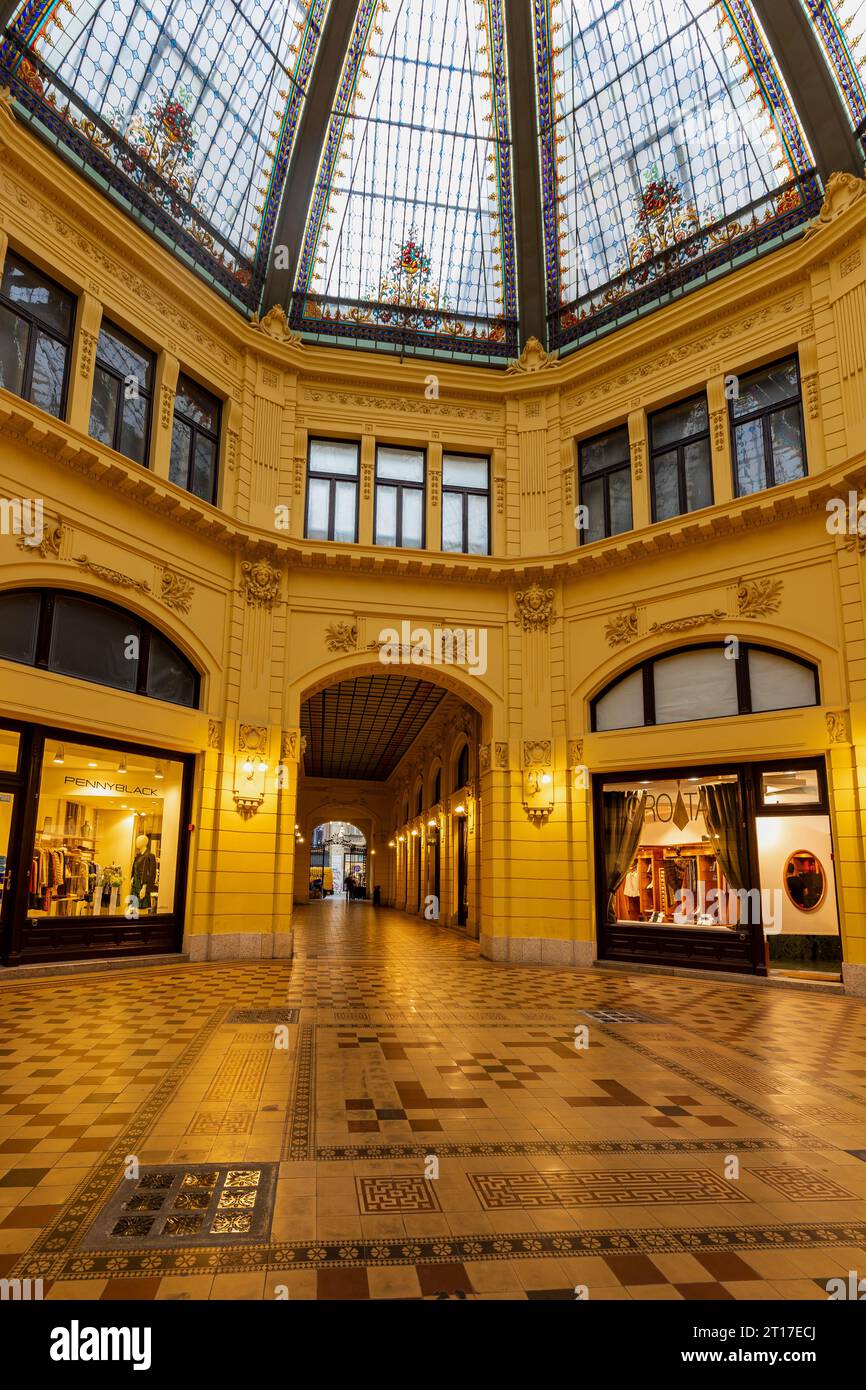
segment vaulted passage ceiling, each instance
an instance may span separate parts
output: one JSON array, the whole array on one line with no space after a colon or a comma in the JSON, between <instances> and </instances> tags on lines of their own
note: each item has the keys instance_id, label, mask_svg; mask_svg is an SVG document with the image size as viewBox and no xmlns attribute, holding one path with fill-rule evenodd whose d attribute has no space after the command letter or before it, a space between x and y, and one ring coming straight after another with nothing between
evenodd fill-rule
<instances>
[{"instance_id":1,"label":"vaulted passage ceiling","mask_svg":"<svg viewBox=\"0 0 866 1390\"><path fill-rule=\"evenodd\" d=\"M303 704L301 715L301 730L306 739L303 767L306 776L386 781L447 693L443 689L426 682L393 674L362 677L342 682L313 696Z\"/></svg>"},{"instance_id":2,"label":"vaulted passage ceiling","mask_svg":"<svg viewBox=\"0 0 866 1390\"><path fill-rule=\"evenodd\" d=\"M22 6L0 0L0 83L11 85L17 112L247 313L281 300L294 327L317 340L498 361L513 357L530 331L562 348L587 340L797 234L820 207L822 182L835 167L862 171L866 128L866 0L387 0L30 0Z\"/></svg>"}]
</instances>

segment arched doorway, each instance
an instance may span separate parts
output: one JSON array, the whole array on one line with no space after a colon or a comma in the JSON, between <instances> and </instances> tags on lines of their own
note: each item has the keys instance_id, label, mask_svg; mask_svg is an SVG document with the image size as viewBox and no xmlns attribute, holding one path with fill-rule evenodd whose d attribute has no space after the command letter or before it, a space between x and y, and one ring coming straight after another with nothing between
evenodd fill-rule
<instances>
[{"instance_id":1,"label":"arched doorway","mask_svg":"<svg viewBox=\"0 0 866 1390\"><path fill-rule=\"evenodd\" d=\"M343 820L323 822L314 828L310 845L309 896L313 900L344 896L354 900L367 898L367 843L365 834L352 823Z\"/></svg>"}]
</instances>

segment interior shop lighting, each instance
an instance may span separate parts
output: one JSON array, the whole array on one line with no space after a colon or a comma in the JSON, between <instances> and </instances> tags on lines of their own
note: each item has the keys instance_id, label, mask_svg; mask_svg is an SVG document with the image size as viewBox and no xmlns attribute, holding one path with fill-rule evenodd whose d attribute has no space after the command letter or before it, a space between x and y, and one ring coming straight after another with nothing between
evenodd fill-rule
<instances>
[{"instance_id":1,"label":"interior shop lighting","mask_svg":"<svg viewBox=\"0 0 866 1390\"><path fill-rule=\"evenodd\" d=\"M268 766L264 760L260 760L258 765L258 769L259 773L263 774L267 772Z\"/></svg>"},{"instance_id":2,"label":"interior shop lighting","mask_svg":"<svg viewBox=\"0 0 866 1390\"><path fill-rule=\"evenodd\" d=\"M436 818L431 818L427 823L428 827L435 828L437 824Z\"/></svg>"},{"instance_id":3,"label":"interior shop lighting","mask_svg":"<svg viewBox=\"0 0 866 1390\"><path fill-rule=\"evenodd\" d=\"M254 767L252 762L250 759L246 759L243 764L243 771L251 778L253 774Z\"/></svg>"},{"instance_id":4,"label":"interior shop lighting","mask_svg":"<svg viewBox=\"0 0 866 1390\"><path fill-rule=\"evenodd\" d=\"M395 842L396 841L393 840L389 841L388 846L390 848L394 848L395 846Z\"/></svg>"},{"instance_id":5,"label":"interior shop lighting","mask_svg":"<svg viewBox=\"0 0 866 1390\"><path fill-rule=\"evenodd\" d=\"M413 829L411 833L413 837L417 837L419 833L417 829Z\"/></svg>"},{"instance_id":6,"label":"interior shop lighting","mask_svg":"<svg viewBox=\"0 0 866 1390\"><path fill-rule=\"evenodd\" d=\"M90 768L96 768L98 765L95 760L89 760L87 766Z\"/></svg>"},{"instance_id":7,"label":"interior shop lighting","mask_svg":"<svg viewBox=\"0 0 866 1390\"><path fill-rule=\"evenodd\" d=\"M465 815L465 806L461 801L455 808L455 814L460 815Z\"/></svg>"},{"instance_id":8,"label":"interior shop lighting","mask_svg":"<svg viewBox=\"0 0 866 1390\"><path fill-rule=\"evenodd\" d=\"M155 766L153 775L155 780L164 780L164 773L161 762L157 762Z\"/></svg>"},{"instance_id":9,"label":"interior shop lighting","mask_svg":"<svg viewBox=\"0 0 866 1390\"><path fill-rule=\"evenodd\" d=\"M117 768L117 772L125 775L127 772L127 763L125 754L121 754L118 761Z\"/></svg>"},{"instance_id":10,"label":"interior shop lighting","mask_svg":"<svg viewBox=\"0 0 866 1390\"><path fill-rule=\"evenodd\" d=\"M65 754L63 745L58 745L55 755L52 762L57 765L63 765L65 762Z\"/></svg>"}]
</instances>

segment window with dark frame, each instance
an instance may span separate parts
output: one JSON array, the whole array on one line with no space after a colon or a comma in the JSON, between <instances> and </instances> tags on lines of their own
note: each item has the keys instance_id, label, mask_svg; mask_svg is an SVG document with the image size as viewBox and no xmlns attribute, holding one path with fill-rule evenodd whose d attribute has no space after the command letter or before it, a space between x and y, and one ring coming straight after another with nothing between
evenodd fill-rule
<instances>
[{"instance_id":1,"label":"window with dark frame","mask_svg":"<svg viewBox=\"0 0 866 1390\"><path fill-rule=\"evenodd\" d=\"M84 594L49 590L18 590L0 595L0 659L12 661L175 704L197 708L200 676L188 660L166 637L143 620L121 608Z\"/></svg>"},{"instance_id":2,"label":"window with dark frame","mask_svg":"<svg viewBox=\"0 0 866 1390\"><path fill-rule=\"evenodd\" d=\"M170 481L208 503L215 503L217 490L221 408L219 400L185 375L180 375L176 389L169 475Z\"/></svg>"},{"instance_id":3,"label":"window with dark frame","mask_svg":"<svg viewBox=\"0 0 866 1390\"><path fill-rule=\"evenodd\" d=\"M140 464L147 465L151 420L154 365L155 355L113 324L103 322L97 345L89 430L91 436Z\"/></svg>"},{"instance_id":4,"label":"window with dark frame","mask_svg":"<svg viewBox=\"0 0 866 1390\"><path fill-rule=\"evenodd\" d=\"M425 535L425 451L378 445L376 453L376 478L374 538L377 545L419 549L423 548Z\"/></svg>"},{"instance_id":5,"label":"window with dark frame","mask_svg":"<svg viewBox=\"0 0 866 1390\"><path fill-rule=\"evenodd\" d=\"M359 446L357 442L319 439L311 439L309 444L307 498L305 536L309 539L342 542L358 542L358 496Z\"/></svg>"},{"instance_id":6,"label":"window with dark frame","mask_svg":"<svg viewBox=\"0 0 866 1390\"><path fill-rule=\"evenodd\" d=\"M586 524L580 526L580 541L584 544L629 531L633 528L630 444L628 426L623 426L617 429L581 442L579 446L579 504L586 509Z\"/></svg>"},{"instance_id":7,"label":"window with dark frame","mask_svg":"<svg viewBox=\"0 0 866 1390\"><path fill-rule=\"evenodd\" d=\"M442 471L442 550L448 552L485 555L490 553L489 520L490 497L489 474L489 459L444 453Z\"/></svg>"},{"instance_id":8,"label":"window with dark frame","mask_svg":"<svg viewBox=\"0 0 866 1390\"><path fill-rule=\"evenodd\" d=\"M713 505L713 491L708 408L706 396L702 394L652 415L650 422L650 438L652 462L653 521L663 521Z\"/></svg>"},{"instance_id":9,"label":"window with dark frame","mask_svg":"<svg viewBox=\"0 0 866 1390\"><path fill-rule=\"evenodd\" d=\"M461 749L456 767L455 780L453 790L458 791L468 784L470 775L469 756L469 749L468 744L464 744Z\"/></svg>"},{"instance_id":10,"label":"window with dark frame","mask_svg":"<svg viewBox=\"0 0 866 1390\"><path fill-rule=\"evenodd\" d=\"M75 314L75 297L37 269L13 253L7 252L0 282L0 385L57 418L62 418L65 411Z\"/></svg>"},{"instance_id":11,"label":"window with dark frame","mask_svg":"<svg viewBox=\"0 0 866 1390\"><path fill-rule=\"evenodd\" d=\"M739 379L737 396L730 403L735 496L745 496L804 477L806 473L805 439L799 364L795 356Z\"/></svg>"},{"instance_id":12,"label":"window with dark frame","mask_svg":"<svg viewBox=\"0 0 866 1390\"><path fill-rule=\"evenodd\" d=\"M441 768L437 770L434 782L433 791L433 803L434 805L439 803L441 799Z\"/></svg>"}]
</instances>

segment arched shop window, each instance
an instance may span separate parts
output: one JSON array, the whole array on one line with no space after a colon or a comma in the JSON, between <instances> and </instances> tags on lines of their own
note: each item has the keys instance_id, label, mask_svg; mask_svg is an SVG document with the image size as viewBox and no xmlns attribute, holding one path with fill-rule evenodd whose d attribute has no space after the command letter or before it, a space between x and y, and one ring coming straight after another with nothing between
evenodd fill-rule
<instances>
[{"instance_id":1,"label":"arched shop window","mask_svg":"<svg viewBox=\"0 0 866 1390\"><path fill-rule=\"evenodd\" d=\"M104 601L76 593L45 590L23 590L0 594L0 658L184 706L197 707L200 676L186 658L166 637L137 616Z\"/></svg>"},{"instance_id":2,"label":"arched shop window","mask_svg":"<svg viewBox=\"0 0 866 1390\"><path fill-rule=\"evenodd\" d=\"M814 706L821 703L817 668L807 661L765 647L740 643L736 649L730 644L715 643L692 647L649 659L609 684L592 702L592 730L605 731Z\"/></svg>"}]
</instances>

